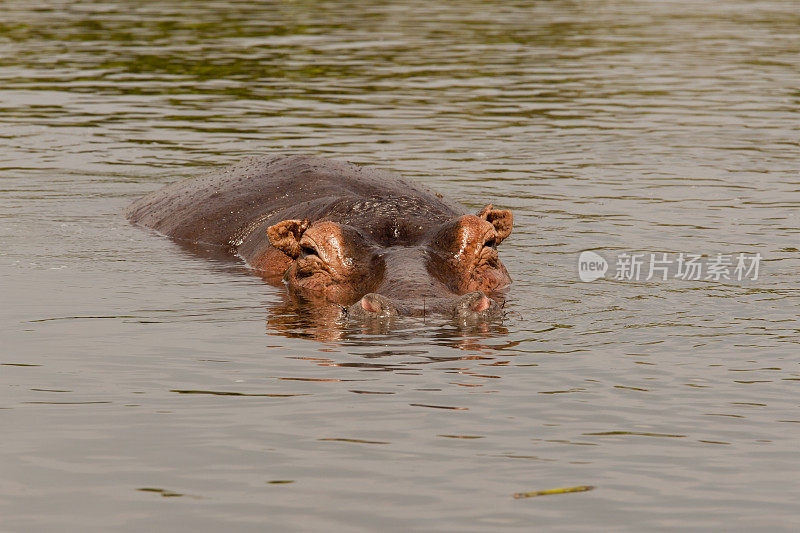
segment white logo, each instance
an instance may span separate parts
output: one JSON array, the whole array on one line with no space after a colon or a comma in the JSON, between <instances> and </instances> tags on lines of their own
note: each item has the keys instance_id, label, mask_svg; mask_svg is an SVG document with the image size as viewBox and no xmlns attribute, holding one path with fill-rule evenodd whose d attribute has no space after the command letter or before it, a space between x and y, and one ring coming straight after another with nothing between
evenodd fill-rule
<instances>
[{"instance_id":1,"label":"white logo","mask_svg":"<svg viewBox=\"0 0 800 533\"><path fill-rule=\"evenodd\" d=\"M578 261L578 271L580 280L584 282L591 282L603 277L608 269L608 263L602 256L592 251L584 251L580 253Z\"/></svg>"}]
</instances>

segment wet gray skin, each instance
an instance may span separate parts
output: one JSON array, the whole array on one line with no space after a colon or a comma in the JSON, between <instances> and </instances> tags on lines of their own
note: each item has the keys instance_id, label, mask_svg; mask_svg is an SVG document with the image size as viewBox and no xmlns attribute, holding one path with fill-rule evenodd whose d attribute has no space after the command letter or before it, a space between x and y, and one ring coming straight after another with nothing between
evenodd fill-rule
<instances>
[{"instance_id":1,"label":"wet gray skin","mask_svg":"<svg viewBox=\"0 0 800 533\"><path fill-rule=\"evenodd\" d=\"M351 319L390 319L396 316L444 315L464 324L499 319L500 307L489 295L498 295L511 281L497 254L497 245L510 235L513 222L511 212L488 205L478 213L470 213L461 205L393 173L310 156L254 157L234 166L164 187L133 203L125 213L132 222L156 230L186 245L201 244L219 247L242 259L270 283L285 283L288 288L321 305L333 303L345 309Z\"/></svg>"}]
</instances>

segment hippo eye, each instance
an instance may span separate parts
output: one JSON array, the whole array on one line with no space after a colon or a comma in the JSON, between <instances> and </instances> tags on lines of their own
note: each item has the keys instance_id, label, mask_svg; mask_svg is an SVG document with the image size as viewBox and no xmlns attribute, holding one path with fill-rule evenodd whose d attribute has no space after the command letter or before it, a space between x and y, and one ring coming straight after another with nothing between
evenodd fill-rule
<instances>
[{"instance_id":1,"label":"hippo eye","mask_svg":"<svg viewBox=\"0 0 800 533\"><path fill-rule=\"evenodd\" d=\"M310 255L318 255L318 252L314 246L306 243L302 243L300 244L302 253L303 256Z\"/></svg>"}]
</instances>

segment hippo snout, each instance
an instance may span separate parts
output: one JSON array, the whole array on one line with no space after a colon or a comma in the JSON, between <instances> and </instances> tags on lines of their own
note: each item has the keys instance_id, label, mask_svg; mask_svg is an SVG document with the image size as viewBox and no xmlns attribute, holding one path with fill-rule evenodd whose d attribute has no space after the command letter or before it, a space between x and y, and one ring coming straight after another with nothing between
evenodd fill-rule
<instances>
[{"instance_id":1,"label":"hippo snout","mask_svg":"<svg viewBox=\"0 0 800 533\"><path fill-rule=\"evenodd\" d=\"M488 321L501 315L501 307L493 300L480 291L475 291L461 296L449 298L439 298L412 302L395 302L383 295L370 293L348 308L347 315L353 319L390 319L399 315L416 316L425 316L431 314L437 314L451 317L459 323L472 323Z\"/></svg>"}]
</instances>

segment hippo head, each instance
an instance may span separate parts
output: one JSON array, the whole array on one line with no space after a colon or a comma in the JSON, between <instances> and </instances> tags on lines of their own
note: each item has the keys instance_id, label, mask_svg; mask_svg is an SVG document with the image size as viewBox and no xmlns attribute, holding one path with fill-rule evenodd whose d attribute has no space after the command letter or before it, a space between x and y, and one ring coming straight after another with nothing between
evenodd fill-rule
<instances>
[{"instance_id":1,"label":"hippo head","mask_svg":"<svg viewBox=\"0 0 800 533\"><path fill-rule=\"evenodd\" d=\"M400 315L423 316L430 313L443 314L466 322L490 320L501 313L498 304L487 296L508 285L511 280L498 256L497 247L512 232L513 220L511 211L494 209L490 204L476 215L465 215L447 218L427 227L423 224L416 225L413 230L399 231L396 223L389 232L386 227L352 224L331 220L312 222L297 219L285 220L267 228L270 243L292 260L283 278L290 289L321 296L348 309L348 315L355 318L380 318Z\"/></svg>"}]
</instances>

